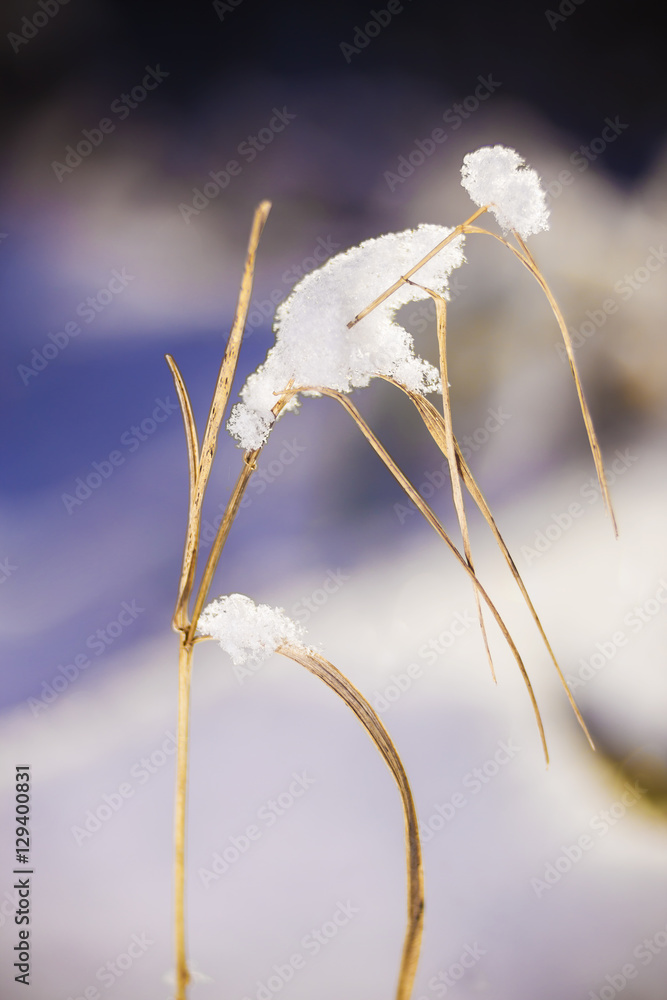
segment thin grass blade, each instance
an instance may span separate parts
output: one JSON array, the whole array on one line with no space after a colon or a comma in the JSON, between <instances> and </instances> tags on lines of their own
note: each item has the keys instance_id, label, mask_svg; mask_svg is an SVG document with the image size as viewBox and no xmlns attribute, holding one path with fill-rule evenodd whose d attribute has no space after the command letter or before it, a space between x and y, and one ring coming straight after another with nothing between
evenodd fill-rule
<instances>
[{"instance_id":1,"label":"thin grass blade","mask_svg":"<svg viewBox=\"0 0 667 1000\"><path fill-rule=\"evenodd\" d=\"M176 363L170 354L165 356L173 377L181 409L185 432L188 455L189 499L188 522L192 519L199 462L198 437L191 402L184 381ZM185 555L184 553L183 571L179 585L177 603L173 622L174 628L178 630L186 626L181 601L182 594L193 585L190 578L193 573L194 567L191 563L190 574L185 571Z\"/></svg>"},{"instance_id":2,"label":"thin grass blade","mask_svg":"<svg viewBox=\"0 0 667 1000\"><path fill-rule=\"evenodd\" d=\"M189 641L196 641L194 633L203 608L222 552L251 476L257 467L257 460L264 446L244 453L244 464L236 484L225 509L206 563L195 600L187 637ZM272 409L274 417L278 417L290 396L284 394Z\"/></svg>"},{"instance_id":3,"label":"thin grass blade","mask_svg":"<svg viewBox=\"0 0 667 1000\"><path fill-rule=\"evenodd\" d=\"M469 533L455 449L455 442L449 388L446 345L446 299L427 286L417 285L430 295L434 302L436 308L437 330L442 388L444 434L445 438L445 449L443 453L449 464L452 495L463 542L464 554L470 567L474 572ZM495 684L496 676L483 615L479 594L475 586L473 590L478 618L492 677ZM409 284L417 284L408 280Z\"/></svg>"},{"instance_id":4,"label":"thin grass blade","mask_svg":"<svg viewBox=\"0 0 667 1000\"><path fill-rule=\"evenodd\" d=\"M337 391L321 386L306 386L293 389L292 393L311 391L336 399L354 420L368 441L411 500L445 543L473 582L497 623L518 665L532 704L547 765L549 758L543 724L531 682L519 652L500 614L474 572L452 541L433 511L389 455L350 400Z\"/></svg>"},{"instance_id":5,"label":"thin grass blade","mask_svg":"<svg viewBox=\"0 0 667 1000\"><path fill-rule=\"evenodd\" d=\"M408 917L395 1000L410 1000L417 967L423 930L424 908L424 883L418 823L412 793L403 764L387 731L377 714L366 699L336 667L319 654L296 647L283 646L278 651L304 667L327 684L349 707L363 726L390 769L401 795L405 823L408 893Z\"/></svg>"},{"instance_id":6,"label":"thin grass blade","mask_svg":"<svg viewBox=\"0 0 667 1000\"><path fill-rule=\"evenodd\" d=\"M187 531L181 580L185 582L185 588L180 592L174 618L183 621L187 620L187 605L195 573L198 543L203 502L216 448L219 429L223 418L236 368L251 296L258 243L272 204L265 200L255 210L240 290L234 319L221 365L205 429L195 484L194 496Z\"/></svg>"},{"instance_id":7,"label":"thin grass blade","mask_svg":"<svg viewBox=\"0 0 667 1000\"><path fill-rule=\"evenodd\" d=\"M492 236L508 248L533 275L544 292L561 331L577 393L600 486L606 510L611 520L615 537L618 537L618 529L602 459L601 451L576 365L571 338L561 311L543 275L530 254L526 255L497 234L479 227L464 224L466 233L475 233ZM523 241L517 236L524 247Z\"/></svg>"},{"instance_id":8,"label":"thin grass blade","mask_svg":"<svg viewBox=\"0 0 667 1000\"><path fill-rule=\"evenodd\" d=\"M592 749L596 750L591 736L559 665L538 615L514 561L493 517L489 507L464 458L457 442L455 442L458 465L466 487L475 503L487 522L517 584L550 656L575 715ZM394 379L386 378L386 380L400 388L414 403L432 437L444 456L447 445L442 417L436 409L425 397L413 392Z\"/></svg>"}]
</instances>

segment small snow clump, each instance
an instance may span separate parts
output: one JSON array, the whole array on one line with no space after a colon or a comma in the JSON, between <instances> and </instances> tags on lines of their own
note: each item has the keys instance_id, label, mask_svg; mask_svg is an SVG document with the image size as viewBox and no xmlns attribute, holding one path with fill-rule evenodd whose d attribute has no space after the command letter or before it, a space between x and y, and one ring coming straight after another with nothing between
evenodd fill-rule
<instances>
[{"instance_id":1,"label":"small snow clump","mask_svg":"<svg viewBox=\"0 0 667 1000\"><path fill-rule=\"evenodd\" d=\"M524 161L515 150L498 145L491 147L483 147L465 156L462 168L462 184L473 201L480 207L488 205L504 231L514 230L524 239L530 235L549 228L549 211L546 205L546 197L535 169L524 167Z\"/></svg>"},{"instance_id":2,"label":"small snow clump","mask_svg":"<svg viewBox=\"0 0 667 1000\"><path fill-rule=\"evenodd\" d=\"M375 374L391 375L415 392L424 393L440 390L440 375L432 365L415 355L413 337L393 319L398 308L411 301L430 298L427 292L406 282L350 330L346 324L454 230L441 226L424 224L413 230L383 235L340 253L299 281L288 298L277 309L274 325L277 340L264 362L248 379L241 392L242 402L234 407L227 427L243 449L256 449L264 443L274 419L271 410L291 378L295 386L320 386L343 392L366 386ZM448 298L448 274L463 263L463 236L458 236L418 270L411 279ZM295 395L284 409L293 410L299 406Z\"/></svg>"},{"instance_id":3,"label":"small snow clump","mask_svg":"<svg viewBox=\"0 0 667 1000\"><path fill-rule=\"evenodd\" d=\"M272 608L265 604L257 604L248 597L240 594L219 597L204 608L198 622L196 634L200 636L209 636L217 640L222 648L230 655L235 666L249 661L257 663L268 657L284 644L305 648L301 639L304 628L287 617L282 608Z\"/></svg>"}]
</instances>

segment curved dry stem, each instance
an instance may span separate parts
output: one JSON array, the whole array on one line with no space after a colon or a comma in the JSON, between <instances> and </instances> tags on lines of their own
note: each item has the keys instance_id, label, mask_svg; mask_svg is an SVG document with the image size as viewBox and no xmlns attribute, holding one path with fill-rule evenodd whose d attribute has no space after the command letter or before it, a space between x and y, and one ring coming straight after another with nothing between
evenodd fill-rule
<instances>
[{"instance_id":1,"label":"curved dry stem","mask_svg":"<svg viewBox=\"0 0 667 1000\"><path fill-rule=\"evenodd\" d=\"M541 622L516 565L499 530L488 505L461 452L458 443L455 439L455 446L458 466L469 493L487 522L518 586L545 645L576 717L592 749L596 750L591 736L559 665ZM411 399L440 450L445 456L447 445L443 419L437 410L425 397L413 392L401 383L389 376L379 376L399 388Z\"/></svg>"},{"instance_id":2,"label":"curved dry stem","mask_svg":"<svg viewBox=\"0 0 667 1000\"><path fill-rule=\"evenodd\" d=\"M456 454L448 376L446 349L446 301L443 296L428 287L407 281L427 292L434 301L436 311L443 407L443 424L445 443L444 455L449 465L452 495L463 542L464 554L470 567L474 572L469 533ZM476 588L473 588L477 614L493 681L496 682L496 676L488 640L479 594Z\"/></svg>"},{"instance_id":3,"label":"curved dry stem","mask_svg":"<svg viewBox=\"0 0 667 1000\"><path fill-rule=\"evenodd\" d=\"M322 656L310 650L294 646L282 646L278 651L303 666L329 686L349 707L364 727L390 769L401 795L405 824L408 894L408 917L395 1000L409 1000L415 978L422 938L424 913L424 887L420 840L417 817L409 782L402 762L386 729L371 705L341 672Z\"/></svg>"},{"instance_id":4,"label":"curved dry stem","mask_svg":"<svg viewBox=\"0 0 667 1000\"><path fill-rule=\"evenodd\" d=\"M474 572L452 541L433 511L402 472L367 425L354 405L338 391L321 386L302 386L290 390L290 394L301 392L315 392L336 399L352 417L368 441L411 500L445 543L470 578L495 619L518 665L532 704L547 766L549 758L543 724L533 689L525 666L517 648L501 616Z\"/></svg>"},{"instance_id":5,"label":"curved dry stem","mask_svg":"<svg viewBox=\"0 0 667 1000\"><path fill-rule=\"evenodd\" d=\"M198 437L191 402L184 381L176 363L171 355L164 355L173 377L182 412L188 455L189 491L188 523L192 520L194 511L195 493L195 485L197 477L199 462ZM173 626L177 631L186 627L187 608L179 604L175 612L173 620ZM190 568L190 574L185 585L191 589L194 572L194 561ZM183 558L185 564L186 551Z\"/></svg>"},{"instance_id":6,"label":"curved dry stem","mask_svg":"<svg viewBox=\"0 0 667 1000\"><path fill-rule=\"evenodd\" d=\"M544 292L561 331L577 393L606 510L611 520L615 537L618 537L618 527L613 509L600 449L590 412L583 391L583 387L577 370L571 338L561 311L542 273L520 237L516 234L517 239L526 252L519 250L501 236L488 230L464 223L464 232L491 236L509 249L532 274Z\"/></svg>"}]
</instances>

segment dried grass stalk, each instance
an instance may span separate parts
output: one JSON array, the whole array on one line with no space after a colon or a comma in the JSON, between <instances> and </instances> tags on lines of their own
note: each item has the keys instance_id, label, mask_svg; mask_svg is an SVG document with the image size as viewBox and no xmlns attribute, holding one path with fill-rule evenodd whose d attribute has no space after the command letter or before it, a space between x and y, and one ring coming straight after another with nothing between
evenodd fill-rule
<instances>
[{"instance_id":1,"label":"dried grass stalk","mask_svg":"<svg viewBox=\"0 0 667 1000\"><path fill-rule=\"evenodd\" d=\"M544 292L561 331L571 371L573 377L604 502L605 508L610 518L615 537L618 537L618 528L611 500L599 445L576 365L571 338L561 311L541 271L518 233L514 234L522 249L518 250L498 234L466 223L463 232L488 235L499 241L511 251L532 274Z\"/></svg>"},{"instance_id":2,"label":"dried grass stalk","mask_svg":"<svg viewBox=\"0 0 667 1000\"><path fill-rule=\"evenodd\" d=\"M373 448L406 493L428 522L447 545L452 553L471 579L475 587L493 615L518 665L529 695L535 716L546 762L548 766L549 758L543 724L531 682L520 654L501 616L473 570L454 544L435 514L397 465L363 419L359 412L349 399L339 392L322 386L302 386L291 390L292 393L303 392L314 392L334 398L348 412Z\"/></svg>"},{"instance_id":3,"label":"dried grass stalk","mask_svg":"<svg viewBox=\"0 0 667 1000\"><path fill-rule=\"evenodd\" d=\"M180 583L174 619L174 628L182 629L187 618L187 607L194 582L199 535L203 502L216 448L219 429L223 418L236 368L251 296L257 247L272 204L265 200L255 210L240 290L234 319L221 365L208 417L194 484L194 492L188 524Z\"/></svg>"},{"instance_id":4,"label":"dried grass stalk","mask_svg":"<svg viewBox=\"0 0 667 1000\"><path fill-rule=\"evenodd\" d=\"M517 584L545 645L576 717L592 749L596 750L593 740L562 672L538 615L514 561L493 517L489 507L462 454L458 443L455 438L455 447L458 467L467 490L488 524ZM411 399L440 450L446 456L447 442L443 419L434 406L424 397L414 392L393 378L382 376L387 381L400 389Z\"/></svg>"},{"instance_id":5,"label":"dried grass stalk","mask_svg":"<svg viewBox=\"0 0 667 1000\"><path fill-rule=\"evenodd\" d=\"M409 782L401 760L387 731L374 709L364 697L336 667L318 653L298 647L284 646L277 651L303 666L329 686L349 707L364 727L390 769L401 795L405 824L408 893L408 917L395 1000L409 1000L415 978L422 938L424 913L424 887L421 851L417 817Z\"/></svg>"},{"instance_id":6,"label":"dried grass stalk","mask_svg":"<svg viewBox=\"0 0 667 1000\"><path fill-rule=\"evenodd\" d=\"M189 493L188 523L177 599L173 619L173 628L180 634L179 655L179 679L176 780L174 827L174 924L176 973L175 1000L186 1000L187 985L191 977L187 965L185 931L185 840L190 683L197 616L189 617L188 609L194 584L203 501L216 449L218 433L227 403L236 367L251 296L257 246L271 206L266 200L255 211L235 316L220 369L207 421L201 453L198 448L198 437L191 403L183 379L173 358L167 355L167 362L173 375L183 417L188 451ZM201 610L215 565L205 578L206 591L200 588L196 603ZM232 515L227 518L226 531L231 524Z\"/></svg>"},{"instance_id":7,"label":"dried grass stalk","mask_svg":"<svg viewBox=\"0 0 667 1000\"><path fill-rule=\"evenodd\" d=\"M464 553L469 566L474 572L468 527L463 498L458 464L456 456L449 388L446 346L446 301L443 296L423 285L417 285L430 295L434 301L436 312L443 408L444 448L443 453L449 464L452 495L463 542ZM473 588L477 613L484 644L493 679L496 683L496 676L486 631L478 589ZM417 284L409 280L408 284Z\"/></svg>"}]
</instances>

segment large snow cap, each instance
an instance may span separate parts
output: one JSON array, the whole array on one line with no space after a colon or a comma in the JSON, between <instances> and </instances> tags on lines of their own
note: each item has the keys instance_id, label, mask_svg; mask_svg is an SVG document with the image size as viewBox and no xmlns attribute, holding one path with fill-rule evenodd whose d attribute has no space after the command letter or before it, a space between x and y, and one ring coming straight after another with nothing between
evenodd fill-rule
<instances>
[{"instance_id":1,"label":"large snow cap","mask_svg":"<svg viewBox=\"0 0 667 1000\"><path fill-rule=\"evenodd\" d=\"M440 389L439 373L433 366L415 355L413 337L393 319L398 308L410 301L429 298L427 291L406 283L351 329L346 324L454 231L437 225L421 225L417 228L368 240L332 258L320 268L305 276L277 309L275 323L276 342L263 365L249 377L241 393L243 402L234 407L227 427L244 449L258 448L266 439L273 418L271 412L280 392L292 378L295 386L321 386L344 392L367 385L374 374L392 375L413 391L424 393ZM449 273L464 262L462 236L458 236L415 273L412 279L447 297ZM299 405L295 397L287 408L292 409Z\"/></svg>"}]
</instances>

